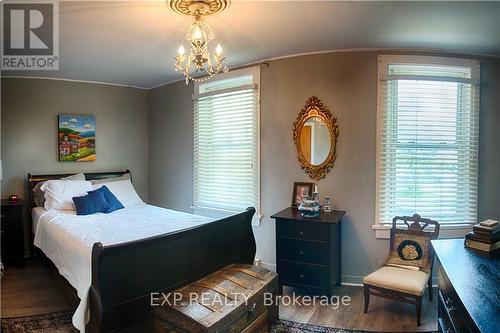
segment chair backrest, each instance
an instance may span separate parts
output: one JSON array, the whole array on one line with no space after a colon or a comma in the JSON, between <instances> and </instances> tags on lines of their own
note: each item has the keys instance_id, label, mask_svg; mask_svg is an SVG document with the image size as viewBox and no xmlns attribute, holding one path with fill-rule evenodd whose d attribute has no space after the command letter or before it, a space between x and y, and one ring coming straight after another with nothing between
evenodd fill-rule
<instances>
[{"instance_id":1,"label":"chair backrest","mask_svg":"<svg viewBox=\"0 0 500 333\"><path fill-rule=\"evenodd\" d=\"M394 250L394 242L396 230L398 234L404 234L422 236L426 236L432 239L437 239L440 230L440 226L439 222L430 219L422 218L419 214L415 214L412 216L397 216L393 218L392 226L390 233L390 250ZM427 267L421 268L425 271L430 271L432 264L434 256L434 252L432 246L429 246L429 254L431 259ZM397 228L402 225L400 221L402 221L406 228ZM431 226L434 228L430 228L427 232L425 229Z\"/></svg>"}]
</instances>

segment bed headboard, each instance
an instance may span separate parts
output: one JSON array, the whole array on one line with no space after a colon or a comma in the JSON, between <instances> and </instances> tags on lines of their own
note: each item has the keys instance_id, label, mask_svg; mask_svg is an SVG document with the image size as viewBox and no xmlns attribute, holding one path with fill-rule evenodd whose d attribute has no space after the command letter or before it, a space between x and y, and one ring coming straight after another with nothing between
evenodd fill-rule
<instances>
[{"instance_id":1,"label":"bed headboard","mask_svg":"<svg viewBox=\"0 0 500 333\"><path fill-rule=\"evenodd\" d=\"M49 180L60 179L77 173L76 171L75 173L57 174L34 174L28 173L28 181L29 209L34 208L34 200L33 189L38 183L43 182ZM96 172L84 173L86 180L93 180L104 179L108 178L119 177L125 174L130 174L131 180L132 178L131 173L128 169L124 171L100 172Z\"/></svg>"}]
</instances>

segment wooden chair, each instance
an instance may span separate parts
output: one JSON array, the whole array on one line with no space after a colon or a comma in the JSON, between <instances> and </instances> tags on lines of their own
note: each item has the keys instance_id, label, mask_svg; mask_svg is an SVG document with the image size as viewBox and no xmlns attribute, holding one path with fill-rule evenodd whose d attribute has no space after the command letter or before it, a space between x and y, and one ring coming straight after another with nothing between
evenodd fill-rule
<instances>
[{"instance_id":1,"label":"wooden chair","mask_svg":"<svg viewBox=\"0 0 500 333\"><path fill-rule=\"evenodd\" d=\"M428 286L429 298L432 302L432 268L434 253L431 245L429 242L427 255L428 259L425 266L417 270L413 270L386 264L378 270L365 277L363 282L364 292L364 313L367 313L371 295L390 299L416 305L417 326L420 326L421 310L422 299L426 285ZM417 213L411 217L405 216L398 216L393 219L390 235L390 254L395 250L395 241L396 233L403 236L425 236L435 240L439 234L440 226L438 222L429 219L421 218ZM397 228L398 221L402 221L406 228ZM423 231L429 226L434 226L434 229L429 231Z\"/></svg>"}]
</instances>

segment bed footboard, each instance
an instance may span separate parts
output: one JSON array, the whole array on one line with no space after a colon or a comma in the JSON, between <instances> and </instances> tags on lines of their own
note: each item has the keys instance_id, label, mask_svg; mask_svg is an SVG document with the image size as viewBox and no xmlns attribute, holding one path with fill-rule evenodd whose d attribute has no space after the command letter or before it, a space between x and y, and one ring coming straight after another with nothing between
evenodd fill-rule
<instances>
[{"instance_id":1,"label":"bed footboard","mask_svg":"<svg viewBox=\"0 0 500 333\"><path fill-rule=\"evenodd\" d=\"M90 320L85 331L94 333L111 331L149 316L151 292L167 292L194 281L232 263L245 263L252 264L255 258L256 246L251 223L252 218L255 212L255 208L248 208L245 212L204 225L181 231L116 245L104 246L100 243L94 244L92 252L92 280L90 292Z\"/></svg>"}]
</instances>

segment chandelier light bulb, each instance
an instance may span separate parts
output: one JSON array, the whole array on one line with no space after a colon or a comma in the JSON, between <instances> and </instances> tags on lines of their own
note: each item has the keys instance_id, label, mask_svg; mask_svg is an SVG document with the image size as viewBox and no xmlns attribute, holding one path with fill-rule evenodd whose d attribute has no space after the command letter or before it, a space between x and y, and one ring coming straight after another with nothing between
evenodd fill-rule
<instances>
[{"instance_id":1,"label":"chandelier light bulb","mask_svg":"<svg viewBox=\"0 0 500 333\"><path fill-rule=\"evenodd\" d=\"M183 54L184 56L185 50L185 49L183 45L180 45L179 49L178 50L178 54L182 56Z\"/></svg>"},{"instance_id":2,"label":"chandelier light bulb","mask_svg":"<svg viewBox=\"0 0 500 333\"><path fill-rule=\"evenodd\" d=\"M216 47L216 51L215 49L217 55L219 56L221 55L223 50L219 42Z\"/></svg>"},{"instance_id":3,"label":"chandelier light bulb","mask_svg":"<svg viewBox=\"0 0 500 333\"><path fill-rule=\"evenodd\" d=\"M203 35L202 37L202 32L199 26L196 26L196 27L193 33L193 37L195 40L199 40L202 39Z\"/></svg>"}]
</instances>

